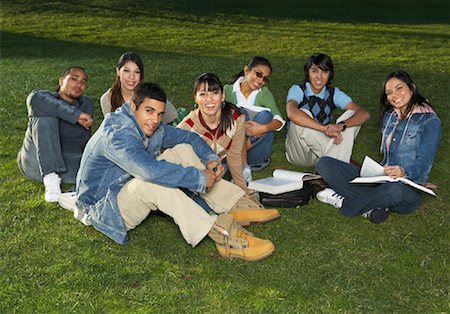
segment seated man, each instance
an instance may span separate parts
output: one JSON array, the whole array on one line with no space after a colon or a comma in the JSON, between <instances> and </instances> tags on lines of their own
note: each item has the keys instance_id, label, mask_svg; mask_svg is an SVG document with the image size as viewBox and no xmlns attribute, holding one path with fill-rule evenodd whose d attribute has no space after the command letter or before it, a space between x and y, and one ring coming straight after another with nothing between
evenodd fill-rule
<instances>
[{"instance_id":1,"label":"seated man","mask_svg":"<svg viewBox=\"0 0 450 314\"><path fill-rule=\"evenodd\" d=\"M77 178L76 211L83 211L94 227L118 243L123 244L127 243L127 231L136 227L154 210L158 209L173 218L186 242L195 247L207 234L216 242L216 247L220 255L248 260L260 260L272 254L275 248L272 242L254 237L235 222L265 222L280 216L276 210L242 209L245 200L244 191L237 186L220 178L223 168L219 158L197 134L164 124L160 124L165 109L166 95L158 85L151 83L141 83L136 86L131 102L123 104L119 109L107 116L88 143L82 159ZM182 191L183 189L198 192L215 213L210 215Z\"/></svg>"},{"instance_id":2,"label":"seated man","mask_svg":"<svg viewBox=\"0 0 450 314\"><path fill-rule=\"evenodd\" d=\"M304 80L303 84L292 86L288 92L286 110L290 122L287 131L285 144L287 160L294 165L307 167L314 166L319 158L323 156L329 156L346 162L350 162L354 141L362 124L370 118L369 113L359 105L352 101L350 97L336 87L329 86L334 75L333 64L331 58L324 54L315 54L310 57L304 67ZM339 108L346 111L337 119L336 124L332 122L334 108Z\"/></svg>"},{"instance_id":3,"label":"seated man","mask_svg":"<svg viewBox=\"0 0 450 314\"><path fill-rule=\"evenodd\" d=\"M50 202L56 202L61 192L61 180L65 183L75 183L78 170L83 150L90 136L92 123L93 105L89 98L83 95L86 89L88 80L86 72L82 67L74 66L65 69L59 80L59 87L56 93L34 89L27 98L27 103L29 120L23 143L17 157L19 168L25 176L32 180L45 183L45 201Z\"/></svg>"}]
</instances>

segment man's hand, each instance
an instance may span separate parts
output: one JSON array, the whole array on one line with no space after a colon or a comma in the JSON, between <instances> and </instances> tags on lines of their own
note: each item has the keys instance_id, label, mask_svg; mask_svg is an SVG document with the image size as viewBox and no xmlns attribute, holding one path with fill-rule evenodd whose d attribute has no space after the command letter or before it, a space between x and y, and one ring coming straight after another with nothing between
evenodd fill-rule
<instances>
[{"instance_id":1,"label":"man's hand","mask_svg":"<svg viewBox=\"0 0 450 314\"><path fill-rule=\"evenodd\" d=\"M221 179L222 176L224 171L224 167L223 166L220 162L216 161L210 161L207 165L206 169L212 170L215 176L215 182L216 182Z\"/></svg>"},{"instance_id":2,"label":"man's hand","mask_svg":"<svg viewBox=\"0 0 450 314\"><path fill-rule=\"evenodd\" d=\"M215 174L211 169L206 169L204 170L203 170L206 176L206 191L208 192L213 186L216 181Z\"/></svg>"},{"instance_id":3,"label":"man's hand","mask_svg":"<svg viewBox=\"0 0 450 314\"><path fill-rule=\"evenodd\" d=\"M384 166L384 174L390 177L394 178L403 177L405 176L405 172L403 168L401 166L395 165L397 166Z\"/></svg>"},{"instance_id":4,"label":"man's hand","mask_svg":"<svg viewBox=\"0 0 450 314\"><path fill-rule=\"evenodd\" d=\"M245 132L247 136L262 137L265 132L266 134L267 130L265 129L265 125L258 123L254 121L247 121L245 125L246 132L245 130Z\"/></svg>"},{"instance_id":5,"label":"man's hand","mask_svg":"<svg viewBox=\"0 0 450 314\"><path fill-rule=\"evenodd\" d=\"M88 129L92 126L93 122L92 116L86 113L82 112L79 117L77 122L81 125L87 129Z\"/></svg>"},{"instance_id":6,"label":"man's hand","mask_svg":"<svg viewBox=\"0 0 450 314\"><path fill-rule=\"evenodd\" d=\"M342 126L338 124L329 124L324 127L323 132L326 135L333 138L333 143L337 145L339 145L343 140L342 130Z\"/></svg>"}]
</instances>

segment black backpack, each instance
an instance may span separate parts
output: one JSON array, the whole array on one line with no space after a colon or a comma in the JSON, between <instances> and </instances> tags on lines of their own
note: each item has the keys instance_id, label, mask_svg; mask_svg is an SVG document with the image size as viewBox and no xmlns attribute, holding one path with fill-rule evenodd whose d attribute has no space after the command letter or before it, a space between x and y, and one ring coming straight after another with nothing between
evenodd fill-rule
<instances>
[{"instance_id":1,"label":"black backpack","mask_svg":"<svg viewBox=\"0 0 450 314\"><path fill-rule=\"evenodd\" d=\"M331 112L329 116L322 110L318 113L318 115L314 118L320 122L323 123L328 116L331 123L332 117L332 113L336 107L333 99L334 97L335 88L331 86L325 86L329 94L328 99L324 100L315 96L309 96L311 97L306 96L305 92L306 88L306 83L298 84L298 85L303 92L304 96L302 102L298 106L299 109L303 107L304 105L308 104L309 111L313 112L312 111L313 108L317 103L322 109L329 105Z\"/></svg>"},{"instance_id":2,"label":"black backpack","mask_svg":"<svg viewBox=\"0 0 450 314\"><path fill-rule=\"evenodd\" d=\"M302 189L283 193L274 195L269 193L259 192L259 199L261 203L265 206L273 207L290 208L299 208L299 207L307 204L314 194L314 189L313 185L309 182L305 181Z\"/></svg>"}]
</instances>

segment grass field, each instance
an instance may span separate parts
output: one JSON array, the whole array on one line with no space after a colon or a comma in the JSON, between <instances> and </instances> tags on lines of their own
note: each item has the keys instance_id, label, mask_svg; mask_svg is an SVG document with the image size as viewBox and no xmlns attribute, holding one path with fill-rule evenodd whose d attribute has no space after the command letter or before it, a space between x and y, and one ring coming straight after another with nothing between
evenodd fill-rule
<instances>
[{"instance_id":1,"label":"grass field","mask_svg":"<svg viewBox=\"0 0 450 314\"><path fill-rule=\"evenodd\" d=\"M0 313L89 312L111 313L134 312L243 312L247 313L298 312L363 312L434 313L449 312L449 215L450 165L449 150L450 47L449 4L446 0L354 1L301 1L287 0L267 1L150 1L5 1L1 2L0 117ZM382 80L391 71L402 68L410 73L421 91L435 105L442 122L442 139L430 178L438 187L436 198L426 196L417 212L407 216L392 215L383 225L374 225L362 218L346 219L332 208L314 200L299 209L280 209L283 218L269 224L249 227L250 231L275 243L277 250L272 257L257 263L221 259L217 256L212 241L205 239L194 249L185 243L176 227L168 217L153 215L129 235L129 245L118 245L91 227L85 227L71 217L71 213L44 201L42 185L28 180L20 174L15 161L27 123L25 100L32 89L54 90L64 67L74 64L85 66L90 77L87 93L95 103L95 127L102 121L98 98L112 84L115 63L122 52L136 50L146 65L146 79L162 85L175 105L191 107L193 80L202 72L216 72L225 83L254 55L263 55L272 61L274 69L269 87L275 96L283 114L286 94L290 86L303 80L303 62L314 52L325 52L334 59L336 75L333 83L370 111L372 118L362 129L356 142L353 158L361 161L366 154L380 160L377 124L378 97ZM277 134L271 167L254 175L259 178L270 175L274 168L295 169L284 158L284 131Z\"/></svg>"}]
</instances>

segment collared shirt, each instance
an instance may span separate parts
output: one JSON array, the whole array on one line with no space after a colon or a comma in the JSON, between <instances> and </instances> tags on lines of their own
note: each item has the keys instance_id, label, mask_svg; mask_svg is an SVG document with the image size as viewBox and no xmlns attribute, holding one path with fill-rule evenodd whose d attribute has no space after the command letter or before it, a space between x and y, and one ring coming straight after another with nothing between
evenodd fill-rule
<instances>
[{"instance_id":1,"label":"collared shirt","mask_svg":"<svg viewBox=\"0 0 450 314\"><path fill-rule=\"evenodd\" d=\"M269 89L265 86L251 92L248 98L245 98L241 91L240 86L241 82L243 81L244 77L240 77L233 85L224 85L225 100L230 102L234 104L239 107L247 109L254 112L259 112L265 110L269 111L274 115L273 119L280 121L283 124L276 131L280 131L284 126L286 122L282 117L280 112L276 104L275 99Z\"/></svg>"}]
</instances>

